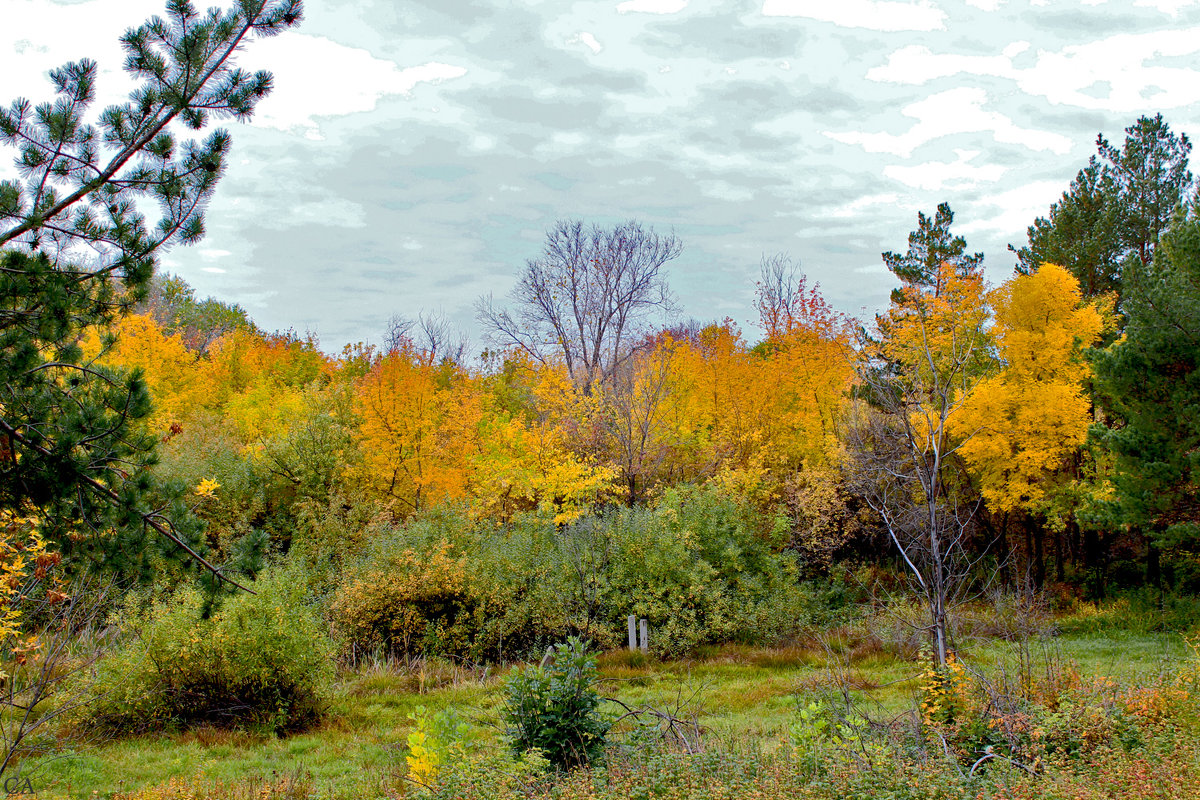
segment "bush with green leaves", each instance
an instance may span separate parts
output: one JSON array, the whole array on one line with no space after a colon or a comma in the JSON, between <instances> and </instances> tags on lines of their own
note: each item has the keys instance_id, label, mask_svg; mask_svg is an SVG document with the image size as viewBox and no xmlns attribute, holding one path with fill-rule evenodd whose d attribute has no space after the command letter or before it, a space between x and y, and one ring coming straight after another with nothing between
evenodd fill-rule
<instances>
[{"instance_id":1,"label":"bush with green leaves","mask_svg":"<svg viewBox=\"0 0 1200 800\"><path fill-rule=\"evenodd\" d=\"M122 625L127 638L122 646L99 663L90 689L98 699L84 710L83 726L126 732L208 725L278 733L305 728L321 716L327 690L333 679L333 649L320 618L306 594L305 581L291 569L266 570L252 586L257 594L242 593L226 598L216 611L207 616L208 598L197 588L185 587L140 609L129 604Z\"/></svg>"},{"instance_id":2,"label":"bush with green leaves","mask_svg":"<svg viewBox=\"0 0 1200 800\"><path fill-rule=\"evenodd\" d=\"M482 618L479 599L470 589L464 558L453 555L449 542L444 542L431 552L425 553L411 549L400 552L339 588L330 607L333 619L348 638L353 652L376 652L381 649L392 655L440 655L468 658Z\"/></svg>"},{"instance_id":3,"label":"bush with green leaves","mask_svg":"<svg viewBox=\"0 0 1200 800\"><path fill-rule=\"evenodd\" d=\"M570 634L585 637L602 648L624 643L628 615L649 620L651 650L658 656L679 656L702 644L738 641L759 643L783 639L811 619L813 603L811 592L799 585L797 564L790 554L780 554L752 510L710 487L668 489L653 507L607 509L562 528L545 519L517 520L505 530L481 531L471 543L471 567L502 601L496 605L504 611L490 622L508 641L545 647L545 638Z\"/></svg>"},{"instance_id":4,"label":"bush with green leaves","mask_svg":"<svg viewBox=\"0 0 1200 800\"><path fill-rule=\"evenodd\" d=\"M527 656L566 636L571 630L562 600L569 577L561 570L554 543L555 527L532 519L502 529L474 522L454 509L442 508L416 517L404 524L373 531L366 552L344 570L331 598L331 612L348 654L381 651L394 656L443 656L470 661L500 661Z\"/></svg>"},{"instance_id":5,"label":"bush with green leaves","mask_svg":"<svg viewBox=\"0 0 1200 800\"><path fill-rule=\"evenodd\" d=\"M801 700L798 704L798 716L787 727L793 755L799 768L809 774L817 774L829 759L846 758L864 759L864 766L883 767L894 757L893 749L884 742L868 741L870 725L866 719L849 709L839 714L829 703L819 700L811 700L806 703Z\"/></svg>"},{"instance_id":6,"label":"bush with green leaves","mask_svg":"<svg viewBox=\"0 0 1200 800\"><path fill-rule=\"evenodd\" d=\"M425 706L419 705L408 717L415 726L407 736L408 752L406 758L410 778L419 784L431 788L442 770L465 767L478 744L478 733L451 708L434 711L427 710Z\"/></svg>"},{"instance_id":7,"label":"bush with green leaves","mask_svg":"<svg viewBox=\"0 0 1200 800\"><path fill-rule=\"evenodd\" d=\"M686 488L667 491L654 508L610 509L563 527L536 515L515 519L503 528L479 522L453 509L435 509L400 525L372 532L365 554L344 571L333 594L332 610L350 652L384 650L394 655L438 655L474 661L527 657L570 635L585 637L601 648L623 644L628 614L649 620L652 652L660 656L678 656L704 644L736 641L760 643L783 639L811 619L814 603L811 592L797 582L798 568L790 554L778 554L750 510L711 488Z\"/></svg>"},{"instance_id":8,"label":"bush with green leaves","mask_svg":"<svg viewBox=\"0 0 1200 800\"><path fill-rule=\"evenodd\" d=\"M783 638L804 624L811 613L809 595L799 587L797 565L790 555L774 553L771 541L757 530L750 511L713 488L681 488L668 490L653 509L622 509L607 519L612 552L609 585L612 623L619 626L628 614L649 620L651 650L662 656L678 656L702 644L736 641L759 643Z\"/></svg>"},{"instance_id":9,"label":"bush with green leaves","mask_svg":"<svg viewBox=\"0 0 1200 800\"><path fill-rule=\"evenodd\" d=\"M507 683L503 715L514 752L519 755L532 750L540 751L552 765L563 770L583 766L599 760L603 754L612 720L599 710L602 700L595 688L597 673L596 661L582 640L574 637L554 648L552 662L547 666L530 666L514 674Z\"/></svg>"}]
</instances>

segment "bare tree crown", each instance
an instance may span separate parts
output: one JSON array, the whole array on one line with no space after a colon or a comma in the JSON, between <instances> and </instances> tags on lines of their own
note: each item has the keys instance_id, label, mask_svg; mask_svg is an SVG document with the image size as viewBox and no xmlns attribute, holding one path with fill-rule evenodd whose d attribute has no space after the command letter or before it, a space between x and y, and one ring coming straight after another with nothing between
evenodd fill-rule
<instances>
[{"instance_id":1,"label":"bare tree crown","mask_svg":"<svg viewBox=\"0 0 1200 800\"><path fill-rule=\"evenodd\" d=\"M486 330L499 346L521 349L540 362L561 356L573 380L586 387L608 380L632 352L632 347L654 315L673 310L673 298L663 274L664 265L681 254L682 244L674 235L661 235L633 220L611 228L587 227L580 221L562 220L548 232L542 256L528 261L512 294L516 310L497 309L490 297L481 302L478 315Z\"/></svg>"}]
</instances>

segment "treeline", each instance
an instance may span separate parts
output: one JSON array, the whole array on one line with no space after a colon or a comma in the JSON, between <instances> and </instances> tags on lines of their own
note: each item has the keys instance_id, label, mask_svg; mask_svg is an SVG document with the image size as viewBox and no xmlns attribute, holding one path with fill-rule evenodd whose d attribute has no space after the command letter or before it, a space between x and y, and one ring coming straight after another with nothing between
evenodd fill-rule
<instances>
[{"instance_id":1,"label":"treeline","mask_svg":"<svg viewBox=\"0 0 1200 800\"><path fill-rule=\"evenodd\" d=\"M903 412L928 418L906 424L909 449L938 459L937 475L911 475L930 501L970 512L956 540L1011 587L1070 581L1102 594L1107 583L1171 582L1193 589L1200 574L1193 566L1196 336L1192 236L1196 210L1186 211L1189 143L1158 117L1138 119L1119 149L1100 138L1098 152L1046 216L1031 226L1012 279L989 292L946 204L919 218L906 252L883 254L899 283L889 311L866 328L831 308L785 255L764 260L756 294L763 338L751 341L732 321L664 323L672 299L661 268L680 252L680 242L631 222L608 229L563 221L548 234L543 254L526 265L508 308L483 300L479 314L497 346L470 364L464 345L439 322L393 326L384 348L355 344L333 358L296 334L263 334L239 308L197 299L179 279L160 280L140 313L119 320L106 347L94 333L86 347L103 363L142 370L156 404L149 428L162 441L159 474L209 488L197 510L217 551L229 550L240 537L265 533L276 550L286 550L302 521L327 513L381 515L398 522L449 503L475 519L503 524L532 513L565 525L606 507L652 503L670 485L708 485L755 511L776 547L797 552L809 571L821 572L837 557L896 559L896 537L930 535L893 529L872 495L888 468L862 469L883 444L870 426L900 410L890 401L908 392Z\"/></svg>"},{"instance_id":2,"label":"treeline","mask_svg":"<svg viewBox=\"0 0 1200 800\"><path fill-rule=\"evenodd\" d=\"M330 357L311 338L258 332L245 318L213 336L188 291L156 291L154 304L118 322L107 344L93 331L83 350L105 365L140 370L156 404L145 424L160 439L158 475L205 488L196 513L207 521L210 542L225 546L250 530L266 530L277 547L286 549L299 519L315 510L365 508L398 522L444 505L460 506L473 518L506 523L523 514L542 515L563 526L599 508L647 503L675 484L711 484L767 513L791 509L785 543L823 560L856 526L839 495L837 429L854 376L852 328L800 279L763 342L750 343L733 322L683 325L645 333L609 377L586 384L574 378L562 358L535 358L519 350L502 352L475 366L399 335L384 349L358 343ZM241 317L234 308L211 318L220 321Z\"/></svg>"}]
</instances>

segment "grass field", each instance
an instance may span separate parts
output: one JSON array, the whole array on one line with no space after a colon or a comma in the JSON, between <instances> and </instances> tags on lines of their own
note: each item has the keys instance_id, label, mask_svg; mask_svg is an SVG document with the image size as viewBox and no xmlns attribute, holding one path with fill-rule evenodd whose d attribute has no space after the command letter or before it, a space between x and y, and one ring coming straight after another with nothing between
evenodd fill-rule
<instances>
[{"instance_id":1,"label":"grass field","mask_svg":"<svg viewBox=\"0 0 1200 800\"><path fill-rule=\"evenodd\" d=\"M92 743L30 772L25 770L40 798L137 796L150 798L265 797L375 798L418 794L405 775L406 738L413 724L409 717L418 707L455 709L478 727L485 751L503 751L498 722L506 668L466 669L443 662L425 661L407 666L383 662L365 664L340 676L324 722L305 733L282 738L211 729L172 734L160 733ZM705 649L686 660L657 662L621 650L600 656L601 693L631 707L651 707L699 722L705 751L753 753L762 758L789 753L787 726L797 718L797 700L819 698L834 704L848 700L866 718L883 722L915 717L923 667L903 645L866 632L886 626L876 621L818 633L785 648L762 648L734 645ZM1193 657L1182 634L1153 630L1154 624L1117 625L1120 614L1090 612L1049 621L1038 635L1013 641L981 635L965 638L958 651L968 668L990 676L1068 670L1092 678L1103 676L1123 688L1161 685ZM553 796L552 782L538 784Z\"/></svg>"}]
</instances>

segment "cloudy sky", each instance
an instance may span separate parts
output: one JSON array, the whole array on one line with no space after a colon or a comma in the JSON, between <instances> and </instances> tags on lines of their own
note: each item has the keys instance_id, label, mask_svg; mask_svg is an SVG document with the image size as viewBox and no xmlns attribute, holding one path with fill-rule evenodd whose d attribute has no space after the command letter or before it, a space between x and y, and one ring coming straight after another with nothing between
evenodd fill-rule
<instances>
[{"instance_id":1,"label":"cloudy sky","mask_svg":"<svg viewBox=\"0 0 1200 800\"><path fill-rule=\"evenodd\" d=\"M972 250L984 250L991 279L1003 280L1014 263L1005 245L1023 242L1025 227L1055 201L1093 150L1098 131L1118 141L1137 115L1162 112L1174 130L1200 136L1200 0L485 0L308 0L300 29L247 47L240 64L274 71L277 88L250 125L233 124L235 156L208 214L209 236L197 246L169 251L162 263L204 293L244 305L263 327L314 331L329 351L349 341L379 340L389 316L437 309L472 330L474 300L487 293L504 296L555 220L568 217L609 224L631 217L680 237L686 248L669 273L686 316L751 323L754 280L762 253L789 252L836 306L853 314L882 305L892 285L878 254L903 247L918 214L947 199ZM86 56L100 61L102 100L127 91L117 39L124 30L163 8L162 0L0 0L0 101L50 98L47 69Z\"/></svg>"}]
</instances>

